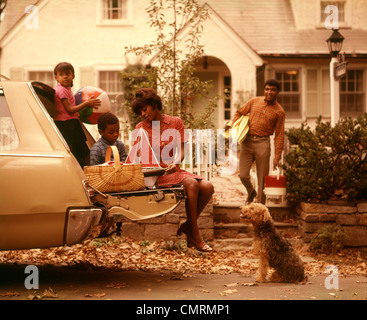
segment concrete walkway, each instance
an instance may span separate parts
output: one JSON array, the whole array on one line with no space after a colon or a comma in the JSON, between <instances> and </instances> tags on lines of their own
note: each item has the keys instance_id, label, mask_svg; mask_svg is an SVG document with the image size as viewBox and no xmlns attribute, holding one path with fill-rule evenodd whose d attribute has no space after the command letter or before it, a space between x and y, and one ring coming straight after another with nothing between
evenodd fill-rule
<instances>
[{"instance_id":1,"label":"concrete walkway","mask_svg":"<svg viewBox=\"0 0 367 320\"><path fill-rule=\"evenodd\" d=\"M214 186L215 191L213 199L213 203L233 203L244 204L247 198L247 189L242 185L237 172L237 174L226 176L214 176L211 180Z\"/></svg>"},{"instance_id":2,"label":"concrete walkway","mask_svg":"<svg viewBox=\"0 0 367 320\"><path fill-rule=\"evenodd\" d=\"M216 303L224 304L226 300L356 300L367 300L367 277L354 275L339 277L338 282L339 289L333 288L329 289L324 285L328 275L311 276L305 284L279 283L256 283L254 277L250 277L236 273L223 275L219 274L202 274L190 273L177 276L171 273L134 271L121 271L115 272L99 270L82 270L70 267L60 267L48 265L39 266L39 290L26 290L24 283L26 276L23 265L0 265L1 274L5 276L0 280L0 300L6 301L13 300L29 300L34 295L42 296L44 290L51 288L55 295L54 297L43 297L42 300L137 300L138 305L143 306L144 300L162 300L154 304L169 305L171 300L179 301L183 304L191 304L190 300L221 300Z\"/></svg>"}]
</instances>

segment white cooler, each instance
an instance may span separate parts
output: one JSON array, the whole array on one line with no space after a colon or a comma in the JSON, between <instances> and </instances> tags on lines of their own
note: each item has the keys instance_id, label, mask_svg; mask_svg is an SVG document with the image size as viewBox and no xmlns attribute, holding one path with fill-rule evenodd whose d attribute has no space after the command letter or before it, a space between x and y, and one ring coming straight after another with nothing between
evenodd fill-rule
<instances>
[{"instance_id":1,"label":"white cooler","mask_svg":"<svg viewBox=\"0 0 367 320\"><path fill-rule=\"evenodd\" d=\"M269 207L286 207L288 206L286 198L285 199L286 193L286 177L280 174L279 167L277 170L273 172L269 175L265 177L264 188L264 192L266 199L265 205Z\"/></svg>"}]
</instances>

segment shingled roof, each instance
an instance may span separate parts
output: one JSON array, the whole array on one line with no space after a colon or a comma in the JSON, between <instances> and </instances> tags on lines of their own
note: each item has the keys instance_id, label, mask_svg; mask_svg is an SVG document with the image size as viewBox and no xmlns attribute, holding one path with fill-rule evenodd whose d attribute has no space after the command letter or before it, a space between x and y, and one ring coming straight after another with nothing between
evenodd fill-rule
<instances>
[{"instance_id":1,"label":"shingled roof","mask_svg":"<svg viewBox=\"0 0 367 320\"><path fill-rule=\"evenodd\" d=\"M26 15L25 10L26 7L30 5L35 5L39 2L41 1L37 0L32 1L28 0L8 0L7 3L5 10L4 18L0 25L0 39L2 39L13 27L19 23L22 18Z\"/></svg>"},{"instance_id":2,"label":"shingled roof","mask_svg":"<svg viewBox=\"0 0 367 320\"><path fill-rule=\"evenodd\" d=\"M329 53L326 42L332 32L324 28L315 28L303 30L297 29L291 4L289 0L232 0L228 1L218 0L206 0L205 2L245 41L260 55L321 55ZM348 54L367 54L367 30L351 29L341 29L340 32L344 37L343 50Z\"/></svg>"}]
</instances>

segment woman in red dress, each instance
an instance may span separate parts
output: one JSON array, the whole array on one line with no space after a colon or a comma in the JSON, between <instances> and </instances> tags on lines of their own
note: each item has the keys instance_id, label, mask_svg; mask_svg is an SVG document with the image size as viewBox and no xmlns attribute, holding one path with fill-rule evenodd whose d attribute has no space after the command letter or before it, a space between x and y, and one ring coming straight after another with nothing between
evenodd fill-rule
<instances>
[{"instance_id":1,"label":"woman in red dress","mask_svg":"<svg viewBox=\"0 0 367 320\"><path fill-rule=\"evenodd\" d=\"M160 98L154 90L149 88L144 88L136 91L134 98L131 104L133 111L137 114L142 116L143 121L137 124L136 129L142 128L146 131L149 137L149 142L156 154L158 144L160 151L159 159L160 166L166 168L166 174L158 178L158 185L173 184L182 184L185 188L187 197L185 205L186 207L187 221L180 225L177 234L180 235L185 232L188 247L194 246L200 251L211 252L212 248L202 240L197 224L197 220L200 214L210 200L214 192L213 184L197 175L188 172L180 168L180 164L184 157L184 145L187 141L184 128L183 122L180 118L167 115L161 113L162 107L162 103ZM160 130L158 134L153 134L154 130Z\"/></svg>"}]
</instances>

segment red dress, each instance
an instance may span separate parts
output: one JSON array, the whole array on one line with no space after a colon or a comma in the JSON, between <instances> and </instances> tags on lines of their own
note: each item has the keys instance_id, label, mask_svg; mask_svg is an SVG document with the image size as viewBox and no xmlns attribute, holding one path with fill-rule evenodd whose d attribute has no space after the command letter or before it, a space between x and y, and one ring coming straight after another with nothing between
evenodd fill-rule
<instances>
[{"instance_id":1,"label":"red dress","mask_svg":"<svg viewBox=\"0 0 367 320\"><path fill-rule=\"evenodd\" d=\"M160 129L160 134L153 134L153 127L152 122L146 121L141 122L136 125L136 129L144 129L148 135L150 144L157 154L158 146L159 146L160 157L159 158L161 167L166 168L174 159L174 152L180 149L181 143L187 143L187 138L184 127L183 121L178 117L164 115L163 123ZM159 185L178 184L188 177L194 178L200 180L204 179L201 176L193 174L185 170L180 169L173 173L165 175L159 177L158 182ZM154 129L158 128L160 127L154 125ZM153 136L155 140L151 140Z\"/></svg>"}]
</instances>

